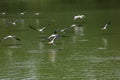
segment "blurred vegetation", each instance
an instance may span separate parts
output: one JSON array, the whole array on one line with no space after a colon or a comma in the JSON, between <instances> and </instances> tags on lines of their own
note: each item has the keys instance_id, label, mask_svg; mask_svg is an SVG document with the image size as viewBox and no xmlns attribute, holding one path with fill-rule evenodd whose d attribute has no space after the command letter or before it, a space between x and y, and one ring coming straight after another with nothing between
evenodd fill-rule
<instances>
[{"instance_id":1,"label":"blurred vegetation","mask_svg":"<svg viewBox=\"0 0 120 80\"><path fill-rule=\"evenodd\" d=\"M118 9L120 8L119 4L120 0L1 0L0 3L0 11L16 12L25 11L36 11L47 10L51 10L51 11L64 9L69 10L67 9L72 9L72 8L77 10L82 9L82 10L91 9ZM64 8L63 6L64 4ZM61 4L63 5L60 5Z\"/></svg>"}]
</instances>

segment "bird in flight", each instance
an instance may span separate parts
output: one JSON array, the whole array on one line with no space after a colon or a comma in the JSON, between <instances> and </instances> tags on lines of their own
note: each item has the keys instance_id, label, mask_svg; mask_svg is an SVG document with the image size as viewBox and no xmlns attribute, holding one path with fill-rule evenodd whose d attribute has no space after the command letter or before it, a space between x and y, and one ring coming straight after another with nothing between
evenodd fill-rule
<instances>
[{"instance_id":1,"label":"bird in flight","mask_svg":"<svg viewBox=\"0 0 120 80\"><path fill-rule=\"evenodd\" d=\"M66 32L64 31L68 30L67 26L66 28L60 30L60 32Z\"/></svg>"},{"instance_id":2,"label":"bird in flight","mask_svg":"<svg viewBox=\"0 0 120 80\"><path fill-rule=\"evenodd\" d=\"M47 43L50 44L54 44L55 40L56 39L60 36L57 34L57 31L53 31L55 32L46 39L51 40Z\"/></svg>"},{"instance_id":3,"label":"bird in flight","mask_svg":"<svg viewBox=\"0 0 120 80\"><path fill-rule=\"evenodd\" d=\"M3 40L12 39L16 40L21 41L21 39L15 36L9 35L5 37L4 36Z\"/></svg>"},{"instance_id":4,"label":"bird in flight","mask_svg":"<svg viewBox=\"0 0 120 80\"><path fill-rule=\"evenodd\" d=\"M30 28L37 31L42 32L45 30L48 25L49 25L51 24L47 24L47 25L39 29L36 28L30 25L29 24L29 28Z\"/></svg>"},{"instance_id":5,"label":"bird in flight","mask_svg":"<svg viewBox=\"0 0 120 80\"><path fill-rule=\"evenodd\" d=\"M23 15L27 13L28 12L22 12L19 14Z\"/></svg>"},{"instance_id":6,"label":"bird in flight","mask_svg":"<svg viewBox=\"0 0 120 80\"><path fill-rule=\"evenodd\" d=\"M17 25L15 24L21 20L16 20L13 22L8 22L8 24Z\"/></svg>"},{"instance_id":7,"label":"bird in flight","mask_svg":"<svg viewBox=\"0 0 120 80\"><path fill-rule=\"evenodd\" d=\"M57 37L58 36L54 36L51 41L48 42L48 44L54 44L54 42Z\"/></svg>"},{"instance_id":8,"label":"bird in flight","mask_svg":"<svg viewBox=\"0 0 120 80\"><path fill-rule=\"evenodd\" d=\"M74 20L81 19L82 19L86 16L84 15L76 15L78 16L74 16L73 20L76 21Z\"/></svg>"},{"instance_id":9,"label":"bird in flight","mask_svg":"<svg viewBox=\"0 0 120 80\"><path fill-rule=\"evenodd\" d=\"M41 13L36 12L38 13L34 13L34 15L39 15Z\"/></svg>"},{"instance_id":10,"label":"bird in flight","mask_svg":"<svg viewBox=\"0 0 120 80\"><path fill-rule=\"evenodd\" d=\"M5 15L6 13L7 12L2 12L1 14L0 12L1 15Z\"/></svg>"},{"instance_id":11,"label":"bird in flight","mask_svg":"<svg viewBox=\"0 0 120 80\"><path fill-rule=\"evenodd\" d=\"M108 26L112 23L110 21L104 25L105 26L100 29L102 30L107 30Z\"/></svg>"},{"instance_id":12,"label":"bird in flight","mask_svg":"<svg viewBox=\"0 0 120 80\"><path fill-rule=\"evenodd\" d=\"M76 25L77 24L73 24L69 27L66 27L62 29L59 30L60 32L64 32L71 28L75 27Z\"/></svg>"}]
</instances>

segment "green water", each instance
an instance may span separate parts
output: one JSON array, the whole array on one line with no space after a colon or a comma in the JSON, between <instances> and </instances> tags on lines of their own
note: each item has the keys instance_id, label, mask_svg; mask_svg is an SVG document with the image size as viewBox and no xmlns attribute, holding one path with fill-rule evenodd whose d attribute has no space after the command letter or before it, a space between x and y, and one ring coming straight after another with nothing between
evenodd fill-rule
<instances>
[{"instance_id":1,"label":"green water","mask_svg":"<svg viewBox=\"0 0 120 80\"><path fill-rule=\"evenodd\" d=\"M10 35L14 35L20 38L22 41L11 40L11 39L0 42L0 80L120 80L120 47L119 43L120 39L119 23L120 19L119 0L106 0L107 1L101 0L101 2L97 0L92 0L92 2L85 0L50 0L46 1L42 0L25 0L27 1L21 0L13 0L11 1L5 0L0 2L1 10L0 12L6 12L6 14L0 14L0 37L1 39L6 36ZM72 28L66 32L61 34L65 36L60 38L55 41L55 45L50 45L47 41L43 41L42 37L48 36L53 33L54 29L60 28L60 29L71 26L73 24L78 24L83 25L78 27ZM43 33L32 30L27 26L31 25L37 28L40 28L48 23L52 24L47 27ZM80 20L73 21L73 17L79 14L84 14L85 16L84 20ZM101 31L101 26L105 25L108 21L112 21L107 31ZM15 24L17 25L8 25L7 22L13 22L16 20L21 20ZM21 16L20 12L28 12L25 14ZM37 11L41 15L34 15Z\"/></svg>"}]
</instances>

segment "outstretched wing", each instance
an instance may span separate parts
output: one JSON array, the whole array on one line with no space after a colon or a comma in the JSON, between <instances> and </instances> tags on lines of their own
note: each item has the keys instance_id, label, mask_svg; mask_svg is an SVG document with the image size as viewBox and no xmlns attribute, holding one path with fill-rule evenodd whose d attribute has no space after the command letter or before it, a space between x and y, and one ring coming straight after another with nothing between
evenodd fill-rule
<instances>
[{"instance_id":1,"label":"outstretched wing","mask_svg":"<svg viewBox=\"0 0 120 80\"><path fill-rule=\"evenodd\" d=\"M12 23L16 23L20 21L21 20L16 20Z\"/></svg>"},{"instance_id":2,"label":"outstretched wing","mask_svg":"<svg viewBox=\"0 0 120 80\"><path fill-rule=\"evenodd\" d=\"M16 37L14 37L16 40L21 41L21 39Z\"/></svg>"},{"instance_id":3,"label":"outstretched wing","mask_svg":"<svg viewBox=\"0 0 120 80\"><path fill-rule=\"evenodd\" d=\"M5 37L4 36L3 40L11 39L15 39L16 40L21 41L21 39L15 36L13 36L10 35Z\"/></svg>"},{"instance_id":4,"label":"outstretched wing","mask_svg":"<svg viewBox=\"0 0 120 80\"><path fill-rule=\"evenodd\" d=\"M105 30L106 30L111 23L111 21L109 21L109 22L105 24L103 28L100 29Z\"/></svg>"},{"instance_id":5,"label":"outstretched wing","mask_svg":"<svg viewBox=\"0 0 120 80\"><path fill-rule=\"evenodd\" d=\"M29 27L34 30L38 30L36 28L31 26L30 24Z\"/></svg>"},{"instance_id":6,"label":"outstretched wing","mask_svg":"<svg viewBox=\"0 0 120 80\"><path fill-rule=\"evenodd\" d=\"M50 25L50 24L49 22L46 26L46 27Z\"/></svg>"}]
</instances>

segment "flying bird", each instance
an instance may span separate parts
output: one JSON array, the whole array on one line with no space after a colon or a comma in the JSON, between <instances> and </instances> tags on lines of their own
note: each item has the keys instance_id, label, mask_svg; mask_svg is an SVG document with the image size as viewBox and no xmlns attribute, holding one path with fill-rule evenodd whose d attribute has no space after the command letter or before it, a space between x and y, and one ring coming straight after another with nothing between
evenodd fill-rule
<instances>
[{"instance_id":1,"label":"flying bird","mask_svg":"<svg viewBox=\"0 0 120 80\"><path fill-rule=\"evenodd\" d=\"M84 15L78 15L73 17L75 18L73 19L74 21L78 19L82 19L86 16Z\"/></svg>"},{"instance_id":2,"label":"flying bird","mask_svg":"<svg viewBox=\"0 0 120 80\"><path fill-rule=\"evenodd\" d=\"M66 27L65 28L60 30L60 32L64 32L70 29L71 28L75 27L77 25L75 24L70 25L72 26Z\"/></svg>"},{"instance_id":3,"label":"flying bird","mask_svg":"<svg viewBox=\"0 0 120 80\"><path fill-rule=\"evenodd\" d=\"M30 25L29 26L30 28L37 31L42 32L43 32L43 30L47 27L43 27L39 29L38 29Z\"/></svg>"},{"instance_id":4,"label":"flying bird","mask_svg":"<svg viewBox=\"0 0 120 80\"><path fill-rule=\"evenodd\" d=\"M60 32L66 32L64 31L68 30L67 26L66 28L60 30Z\"/></svg>"},{"instance_id":5,"label":"flying bird","mask_svg":"<svg viewBox=\"0 0 120 80\"><path fill-rule=\"evenodd\" d=\"M108 26L111 24L110 20L109 22L105 24L103 28L100 29L102 30L107 30Z\"/></svg>"},{"instance_id":6,"label":"flying bird","mask_svg":"<svg viewBox=\"0 0 120 80\"><path fill-rule=\"evenodd\" d=\"M16 20L13 22L8 22L8 24L17 25L15 24L21 20Z\"/></svg>"},{"instance_id":7,"label":"flying bird","mask_svg":"<svg viewBox=\"0 0 120 80\"><path fill-rule=\"evenodd\" d=\"M59 38L59 34L58 36L57 31L53 31L55 32L46 39L51 40L47 43L50 44L54 44L55 40L55 39Z\"/></svg>"},{"instance_id":8,"label":"flying bird","mask_svg":"<svg viewBox=\"0 0 120 80\"><path fill-rule=\"evenodd\" d=\"M6 13L7 12L2 12L1 14L0 12L1 15L5 15Z\"/></svg>"},{"instance_id":9,"label":"flying bird","mask_svg":"<svg viewBox=\"0 0 120 80\"><path fill-rule=\"evenodd\" d=\"M41 13L36 12L38 13L34 13L34 15L38 15L37 16Z\"/></svg>"},{"instance_id":10,"label":"flying bird","mask_svg":"<svg viewBox=\"0 0 120 80\"><path fill-rule=\"evenodd\" d=\"M22 12L19 14L23 15L27 13L28 12Z\"/></svg>"},{"instance_id":11,"label":"flying bird","mask_svg":"<svg viewBox=\"0 0 120 80\"><path fill-rule=\"evenodd\" d=\"M72 24L70 27L70 28L75 27L76 27L76 24Z\"/></svg>"},{"instance_id":12,"label":"flying bird","mask_svg":"<svg viewBox=\"0 0 120 80\"><path fill-rule=\"evenodd\" d=\"M54 44L54 42L57 37L55 36L54 36L51 41L48 42L48 44Z\"/></svg>"},{"instance_id":13,"label":"flying bird","mask_svg":"<svg viewBox=\"0 0 120 80\"><path fill-rule=\"evenodd\" d=\"M39 29L36 28L30 25L29 26L30 28L37 31L42 32L45 30L48 25L49 25L51 24L47 24L47 25Z\"/></svg>"},{"instance_id":14,"label":"flying bird","mask_svg":"<svg viewBox=\"0 0 120 80\"><path fill-rule=\"evenodd\" d=\"M55 38L59 37L59 36L55 30L54 33L47 38L48 39L50 40L52 38L57 37Z\"/></svg>"},{"instance_id":15,"label":"flying bird","mask_svg":"<svg viewBox=\"0 0 120 80\"><path fill-rule=\"evenodd\" d=\"M3 40L12 39L16 40L21 41L21 39L15 36L9 35L5 37L4 36Z\"/></svg>"}]
</instances>

